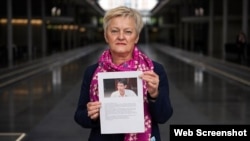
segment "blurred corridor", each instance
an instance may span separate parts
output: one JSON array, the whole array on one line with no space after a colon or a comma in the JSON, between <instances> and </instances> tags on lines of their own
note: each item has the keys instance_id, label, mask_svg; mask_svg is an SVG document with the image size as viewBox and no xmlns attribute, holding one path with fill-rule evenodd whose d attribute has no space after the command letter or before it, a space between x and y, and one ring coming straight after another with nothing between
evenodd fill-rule
<instances>
[{"instance_id":1,"label":"blurred corridor","mask_svg":"<svg viewBox=\"0 0 250 141\"><path fill-rule=\"evenodd\" d=\"M81 79L83 72L87 65L94 63L102 50L105 49L105 45L101 44L95 45L93 44L82 49L55 56L48 59L57 60L50 64L45 64L46 70L18 81L10 85L1 88L0 121L1 125L0 129L2 133L25 133L24 140L40 141L51 140L55 141L70 140L87 140L89 130L80 127L74 122L73 117L79 95ZM140 48L155 60L163 64L167 72L170 83L170 93L174 109L174 115L167 124L161 125L163 138L167 140L169 135L168 134L169 124L250 124L249 104L250 98L250 77L249 68L221 61L201 55L193 54L166 46L155 44L145 45L141 44ZM3 72L7 75L16 74L9 78L13 81L20 76L25 76L42 68L35 68L31 70L26 69L31 66L17 68L12 71ZM74 59L67 61L67 59L57 59L74 54ZM15 72L23 70L24 69L28 70L19 74ZM0 138L7 137L7 135L1 135ZM17 138L17 136L12 136L12 139Z\"/></svg>"}]
</instances>

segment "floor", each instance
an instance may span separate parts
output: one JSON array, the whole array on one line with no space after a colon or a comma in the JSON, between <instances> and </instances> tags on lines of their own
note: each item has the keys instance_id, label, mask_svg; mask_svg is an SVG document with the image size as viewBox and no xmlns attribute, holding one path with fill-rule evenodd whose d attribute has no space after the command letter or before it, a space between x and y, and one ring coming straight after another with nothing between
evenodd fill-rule
<instances>
[{"instance_id":1,"label":"floor","mask_svg":"<svg viewBox=\"0 0 250 141\"><path fill-rule=\"evenodd\" d=\"M169 124L250 124L250 70L249 68L232 64L197 54L194 54L163 45L153 44L149 45L141 45L140 48L153 59L163 64L166 70L169 79L171 100L174 108L174 114L167 123L160 125L162 140L164 141L169 140ZM78 57L67 61L59 61L61 65L53 65L46 70L40 72L19 80L13 83L0 88L0 140L7 141L84 141L88 139L89 130L82 128L74 122L73 116L76 106L79 93L82 75L85 68L92 63L96 62L104 46L93 46L90 48L98 48L86 54L82 54ZM17 78L19 74L15 74L11 79ZM75 56L75 54L67 53L71 56ZM61 57L65 57L65 55L56 55ZM83 48L83 52L88 49ZM2 71L7 74L9 73Z\"/></svg>"}]
</instances>

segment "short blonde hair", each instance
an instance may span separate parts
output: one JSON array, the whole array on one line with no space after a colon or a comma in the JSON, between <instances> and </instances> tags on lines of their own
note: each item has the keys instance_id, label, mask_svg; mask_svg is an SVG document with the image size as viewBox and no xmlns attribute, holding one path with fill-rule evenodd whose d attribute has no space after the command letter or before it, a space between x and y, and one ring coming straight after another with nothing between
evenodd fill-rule
<instances>
[{"instance_id":1,"label":"short blonde hair","mask_svg":"<svg viewBox=\"0 0 250 141\"><path fill-rule=\"evenodd\" d=\"M135 20L136 28L135 26L137 34L139 35L144 25L143 22L141 14L137 10L124 6L120 6L115 8L114 8L106 12L103 19L103 26L104 32L105 34L108 27L109 23L112 18L119 17L130 17L134 19Z\"/></svg>"}]
</instances>

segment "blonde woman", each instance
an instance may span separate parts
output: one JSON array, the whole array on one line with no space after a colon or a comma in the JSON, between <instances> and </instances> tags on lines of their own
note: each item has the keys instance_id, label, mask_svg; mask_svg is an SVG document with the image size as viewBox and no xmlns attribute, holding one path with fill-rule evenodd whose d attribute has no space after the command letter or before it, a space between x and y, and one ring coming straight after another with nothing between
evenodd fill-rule
<instances>
[{"instance_id":1,"label":"blonde woman","mask_svg":"<svg viewBox=\"0 0 250 141\"><path fill-rule=\"evenodd\" d=\"M169 88L167 75L162 65L152 60L138 49L137 45L140 33L143 27L143 23L142 18L139 12L133 9L122 6L107 11L104 17L104 36L109 48L103 52L97 63L88 67L84 73L78 105L75 114L75 121L84 128L90 128L91 132L89 137L89 141L149 141L154 140L159 141L161 140L158 125L167 122L172 115L173 111L169 97ZM99 102L98 91L98 83L97 74L100 72L133 71L136 70L144 71L140 77L143 81L144 107L144 114L145 132L141 133L115 134L101 134L100 130L99 111L101 107L101 102Z\"/></svg>"}]
</instances>

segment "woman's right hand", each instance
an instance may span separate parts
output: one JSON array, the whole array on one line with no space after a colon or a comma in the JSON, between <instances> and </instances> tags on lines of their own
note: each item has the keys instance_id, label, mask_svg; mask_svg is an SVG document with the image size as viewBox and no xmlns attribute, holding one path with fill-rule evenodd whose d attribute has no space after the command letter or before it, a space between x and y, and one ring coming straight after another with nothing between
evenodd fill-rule
<instances>
[{"instance_id":1,"label":"woman's right hand","mask_svg":"<svg viewBox=\"0 0 250 141\"><path fill-rule=\"evenodd\" d=\"M99 116L101 105L101 103L97 101L95 102L88 102L87 104L88 118L89 116L92 120L96 120Z\"/></svg>"}]
</instances>

